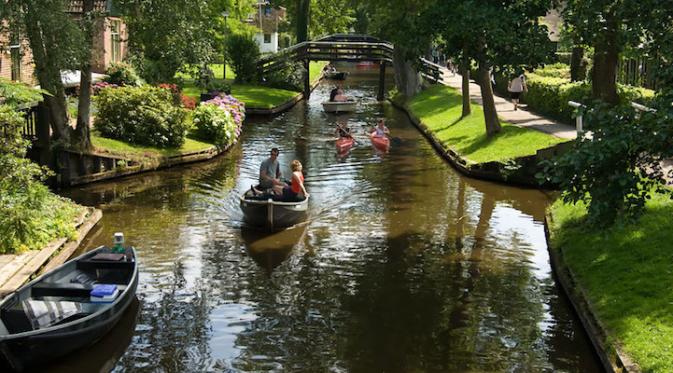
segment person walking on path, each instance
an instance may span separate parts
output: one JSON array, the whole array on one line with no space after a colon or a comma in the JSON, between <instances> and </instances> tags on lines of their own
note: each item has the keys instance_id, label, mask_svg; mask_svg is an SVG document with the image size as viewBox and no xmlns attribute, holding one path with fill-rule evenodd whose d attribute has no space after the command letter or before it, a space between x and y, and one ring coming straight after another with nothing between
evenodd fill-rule
<instances>
[{"instance_id":1,"label":"person walking on path","mask_svg":"<svg viewBox=\"0 0 673 373\"><path fill-rule=\"evenodd\" d=\"M519 101L522 93L527 91L527 88L525 79L525 75L522 73L517 76L510 81L508 86L508 90L510 93L511 98L514 105L514 111L518 110Z\"/></svg>"}]
</instances>

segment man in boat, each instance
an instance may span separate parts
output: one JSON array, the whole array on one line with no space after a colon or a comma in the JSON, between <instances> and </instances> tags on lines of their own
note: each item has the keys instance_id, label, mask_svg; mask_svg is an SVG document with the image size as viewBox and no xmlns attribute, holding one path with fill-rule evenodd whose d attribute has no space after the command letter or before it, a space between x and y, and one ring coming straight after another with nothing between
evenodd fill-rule
<instances>
[{"instance_id":1,"label":"man in boat","mask_svg":"<svg viewBox=\"0 0 673 373\"><path fill-rule=\"evenodd\" d=\"M330 91L330 97L329 101L332 102L336 101L335 100L335 98L339 93L339 88L340 87L336 86Z\"/></svg>"},{"instance_id":2,"label":"man in boat","mask_svg":"<svg viewBox=\"0 0 673 373\"><path fill-rule=\"evenodd\" d=\"M259 188L263 191L268 191L270 188L274 194L281 194L283 189L286 185L281 179L282 174L281 173L278 160L279 150L278 148L273 148L270 153L270 157L263 161L260 166L259 179ZM254 195L261 192L253 187L252 190Z\"/></svg>"},{"instance_id":3,"label":"man in boat","mask_svg":"<svg viewBox=\"0 0 673 373\"><path fill-rule=\"evenodd\" d=\"M335 133L337 137L342 138L352 138L351 129L347 126L346 122L340 122L342 123L337 123L337 127Z\"/></svg>"},{"instance_id":4,"label":"man in boat","mask_svg":"<svg viewBox=\"0 0 673 373\"><path fill-rule=\"evenodd\" d=\"M338 89L333 101L338 102L344 102L351 101L351 99L347 96L344 93L343 89L339 88Z\"/></svg>"}]
</instances>

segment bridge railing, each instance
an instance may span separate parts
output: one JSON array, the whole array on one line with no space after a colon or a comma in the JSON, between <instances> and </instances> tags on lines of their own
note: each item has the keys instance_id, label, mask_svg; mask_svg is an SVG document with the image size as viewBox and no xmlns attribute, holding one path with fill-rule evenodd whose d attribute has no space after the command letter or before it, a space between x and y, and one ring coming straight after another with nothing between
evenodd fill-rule
<instances>
[{"instance_id":1,"label":"bridge railing","mask_svg":"<svg viewBox=\"0 0 673 373\"><path fill-rule=\"evenodd\" d=\"M420 66L419 71L423 77L432 82L437 83L442 80L442 75L441 66L426 59L421 57L420 60Z\"/></svg>"},{"instance_id":2,"label":"bridge railing","mask_svg":"<svg viewBox=\"0 0 673 373\"><path fill-rule=\"evenodd\" d=\"M393 48L393 44L382 42L333 41L311 41L301 43L286 49L276 54L263 58L258 63L258 70L262 75L285 68L291 63L304 60L323 61L342 61L357 62L361 61L392 62Z\"/></svg>"},{"instance_id":3,"label":"bridge railing","mask_svg":"<svg viewBox=\"0 0 673 373\"><path fill-rule=\"evenodd\" d=\"M37 103L33 103L35 104L25 105L18 108L17 111L22 114L25 119L24 123L21 130L21 135L26 139L33 141L37 141L37 113L38 107ZM9 135L10 129L8 123L0 123L0 127L2 128L2 136L5 137Z\"/></svg>"}]
</instances>

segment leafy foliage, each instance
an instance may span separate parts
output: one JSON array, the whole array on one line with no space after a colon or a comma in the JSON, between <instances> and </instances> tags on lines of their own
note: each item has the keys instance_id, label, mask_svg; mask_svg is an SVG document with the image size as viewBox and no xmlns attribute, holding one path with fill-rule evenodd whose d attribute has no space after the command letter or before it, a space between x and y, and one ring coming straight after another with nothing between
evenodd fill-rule
<instances>
[{"instance_id":1,"label":"leafy foliage","mask_svg":"<svg viewBox=\"0 0 673 373\"><path fill-rule=\"evenodd\" d=\"M303 78L306 71L301 62L288 63L285 68L274 71L264 76L263 80L264 84L270 87L294 91L303 91Z\"/></svg>"},{"instance_id":2,"label":"leafy foliage","mask_svg":"<svg viewBox=\"0 0 673 373\"><path fill-rule=\"evenodd\" d=\"M123 62L116 62L118 63L113 63L107 68L105 73L109 76L104 79L104 82L120 86L138 86L142 84L142 81L135 70L135 69L131 64Z\"/></svg>"},{"instance_id":3,"label":"leafy foliage","mask_svg":"<svg viewBox=\"0 0 673 373\"><path fill-rule=\"evenodd\" d=\"M0 102L2 102L6 105L15 106L13 107L21 106L41 101L43 100L42 94L45 92L32 88L25 84L8 80L0 77Z\"/></svg>"},{"instance_id":4,"label":"leafy foliage","mask_svg":"<svg viewBox=\"0 0 673 373\"><path fill-rule=\"evenodd\" d=\"M103 89L95 98L98 110L95 126L103 136L136 144L160 147L180 147L184 142L188 127L185 120L186 112L180 107L175 105L173 95L170 90L148 86L141 87L123 87L112 89Z\"/></svg>"},{"instance_id":5,"label":"leafy foliage","mask_svg":"<svg viewBox=\"0 0 673 373\"><path fill-rule=\"evenodd\" d=\"M254 40L251 35L243 34L236 34L228 37L226 40L227 61L233 68L236 74L236 82L245 83L255 81L257 70L257 64L260 54L258 45Z\"/></svg>"},{"instance_id":6,"label":"leafy foliage","mask_svg":"<svg viewBox=\"0 0 673 373\"><path fill-rule=\"evenodd\" d=\"M196 64L207 61L211 58L214 51L213 45L214 27L212 20L216 16L212 13L215 8L212 0L170 0L164 1L142 0L117 0L114 5L122 12L129 29L129 49L132 56L132 61L146 81L153 83L170 81L175 75L176 71L186 64Z\"/></svg>"},{"instance_id":7,"label":"leafy foliage","mask_svg":"<svg viewBox=\"0 0 673 373\"><path fill-rule=\"evenodd\" d=\"M223 148L235 142L240 134L242 120L238 111L233 109L228 109L228 107L233 108L233 101L238 107L238 102L230 96L224 97L205 102L195 109L193 115L193 121L195 125L197 134L201 139L215 143L218 147ZM234 115L237 115L239 119L238 124Z\"/></svg>"},{"instance_id":8,"label":"leafy foliage","mask_svg":"<svg viewBox=\"0 0 673 373\"><path fill-rule=\"evenodd\" d=\"M581 201L587 205L589 223L600 226L610 225L620 218L631 220L639 217L652 193L660 193L671 195L673 191L664 187L665 181L660 161L673 155L672 139L673 132L664 113L638 113L628 105L624 105L612 108L603 102L596 102L583 112L587 129L591 131L591 136L578 138L573 150L554 160L545 162L545 175L538 175L560 186L565 202L574 204Z\"/></svg>"},{"instance_id":9,"label":"leafy foliage","mask_svg":"<svg viewBox=\"0 0 673 373\"><path fill-rule=\"evenodd\" d=\"M74 236L73 217L79 210L73 203L52 194L40 182L47 174L47 170L40 167L24 157L29 143L23 139L20 132L24 122L23 116L8 105L0 105L0 123L2 123L2 135L0 139L0 195L0 254L17 252L40 247L56 237Z\"/></svg>"}]
</instances>

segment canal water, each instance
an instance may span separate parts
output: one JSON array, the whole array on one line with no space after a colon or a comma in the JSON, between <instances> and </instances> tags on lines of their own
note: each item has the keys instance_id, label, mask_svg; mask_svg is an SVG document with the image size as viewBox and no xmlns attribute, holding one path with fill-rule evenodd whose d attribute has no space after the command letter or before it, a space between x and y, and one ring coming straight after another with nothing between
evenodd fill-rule
<instances>
[{"instance_id":1,"label":"canal water","mask_svg":"<svg viewBox=\"0 0 673 373\"><path fill-rule=\"evenodd\" d=\"M88 248L110 243L113 233L121 231L137 249L140 262L139 301L111 334L90 349L67 358L52 367L52 371L177 372L281 371L296 372L584 372L601 371L588 339L552 277L543 229L543 212L550 199L543 193L464 178L440 158L402 112L376 100L377 73L356 75L345 83L349 93L360 101L358 112L338 117L324 113L320 103L326 99L332 86L327 81L318 86L308 101L273 119L247 119L241 141L227 154L212 161L69 190L63 193L80 203L100 207L104 217L85 244ZM244 225L237 197L256 182L259 166L273 146L279 148L283 173L289 175L289 162L298 158L304 165L307 187L312 197L307 224L270 235ZM377 151L362 132L378 117L385 117L394 137L388 153ZM348 154L337 155L333 130L337 121L347 121L356 134L357 144Z\"/></svg>"}]
</instances>

